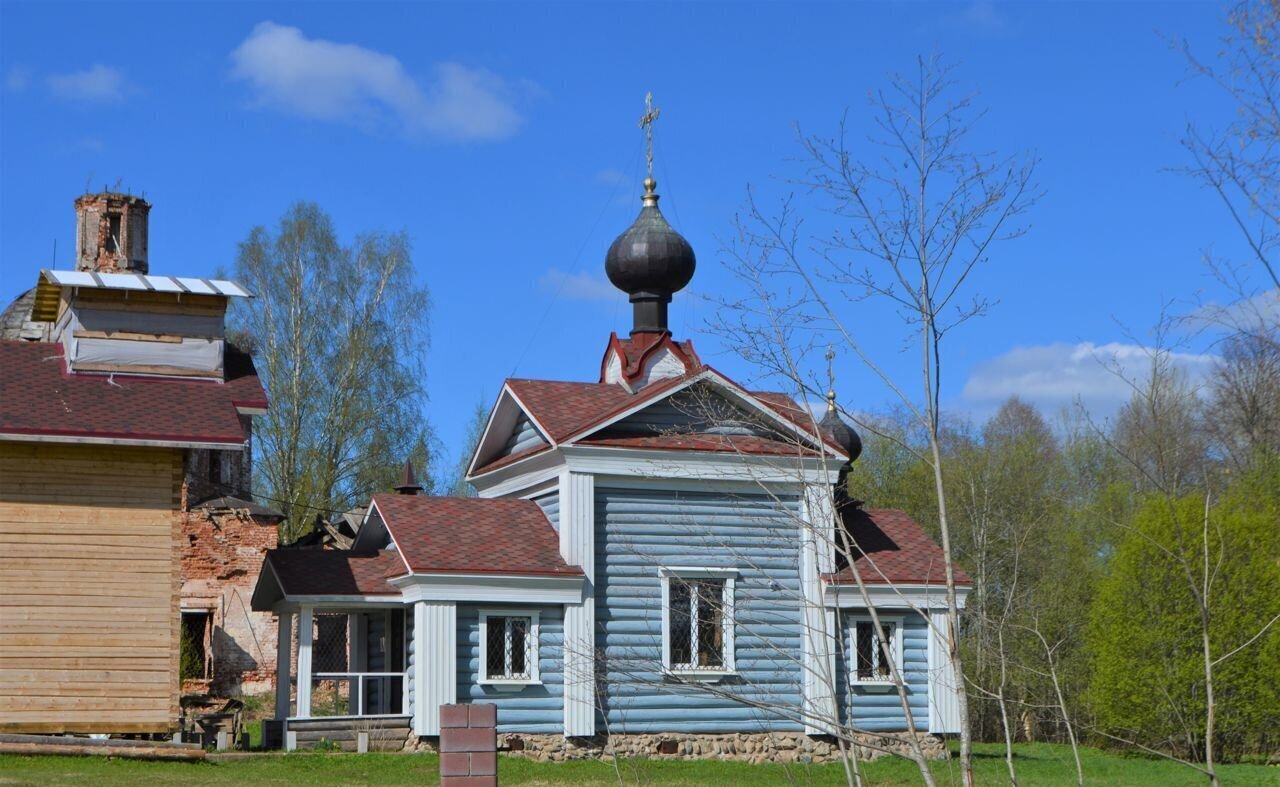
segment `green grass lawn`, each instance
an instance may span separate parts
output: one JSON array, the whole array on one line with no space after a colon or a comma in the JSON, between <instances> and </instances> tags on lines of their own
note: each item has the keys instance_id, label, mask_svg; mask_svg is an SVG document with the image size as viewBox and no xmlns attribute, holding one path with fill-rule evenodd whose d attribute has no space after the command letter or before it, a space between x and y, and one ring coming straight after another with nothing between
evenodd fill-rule
<instances>
[{"instance_id":1,"label":"green grass lawn","mask_svg":"<svg viewBox=\"0 0 1280 787\"><path fill-rule=\"evenodd\" d=\"M216 763L175 763L89 758L0 756L0 785L121 785L153 787L220 785L271 785L302 784L312 787L331 785L430 785L438 783L435 755L362 754L292 754ZM842 784L844 775L840 765L752 765L732 762L631 760L618 763L622 784L682 785ZM1156 787L1206 784L1193 771L1175 763L1124 757L1087 748L1084 752L1086 784L1113 787ZM619 777L610 762L537 763L513 758L500 758L500 778L503 785L619 784ZM1069 747L1036 743L1018 747L1017 765L1020 783L1028 787L1074 785L1074 770ZM867 784L879 786L919 785L919 774L911 762L889 758L863 765ZM1221 768L1223 785L1280 785L1280 767L1234 765ZM1008 784L1000 746L979 745L977 764L980 785ZM935 768L943 784L959 784L954 761L936 763Z\"/></svg>"}]
</instances>

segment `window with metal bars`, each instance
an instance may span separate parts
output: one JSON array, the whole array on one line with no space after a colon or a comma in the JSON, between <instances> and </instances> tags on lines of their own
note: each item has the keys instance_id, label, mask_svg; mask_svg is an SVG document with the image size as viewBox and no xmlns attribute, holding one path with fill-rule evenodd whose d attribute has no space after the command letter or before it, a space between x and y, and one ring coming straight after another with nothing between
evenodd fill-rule
<instances>
[{"instance_id":1,"label":"window with metal bars","mask_svg":"<svg viewBox=\"0 0 1280 787\"><path fill-rule=\"evenodd\" d=\"M485 611L480 613L480 632L482 648L483 682L513 682L532 683L538 681L538 614L501 611Z\"/></svg>"},{"instance_id":2,"label":"window with metal bars","mask_svg":"<svg viewBox=\"0 0 1280 787\"><path fill-rule=\"evenodd\" d=\"M664 600L664 666L671 672L720 674L734 672L733 637L733 605L734 571L723 569L701 569L665 568L661 570Z\"/></svg>"},{"instance_id":3,"label":"window with metal bars","mask_svg":"<svg viewBox=\"0 0 1280 787\"><path fill-rule=\"evenodd\" d=\"M853 657L855 680L859 682L887 682L892 680L891 660L896 662L900 657L900 643L898 639L898 624L880 619L885 638L882 642L871 619L853 620L849 628L850 640L850 651Z\"/></svg>"}]
</instances>

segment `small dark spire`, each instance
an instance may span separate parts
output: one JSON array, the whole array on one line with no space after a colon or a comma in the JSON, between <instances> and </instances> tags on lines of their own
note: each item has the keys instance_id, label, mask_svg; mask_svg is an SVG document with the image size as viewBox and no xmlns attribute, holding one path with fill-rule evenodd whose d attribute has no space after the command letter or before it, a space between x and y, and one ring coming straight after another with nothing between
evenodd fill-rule
<instances>
[{"instance_id":1,"label":"small dark spire","mask_svg":"<svg viewBox=\"0 0 1280 787\"><path fill-rule=\"evenodd\" d=\"M398 494L407 495L418 495L423 491L423 487L417 482L414 468L411 460L406 459L402 469L402 477L400 482L394 489Z\"/></svg>"}]
</instances>

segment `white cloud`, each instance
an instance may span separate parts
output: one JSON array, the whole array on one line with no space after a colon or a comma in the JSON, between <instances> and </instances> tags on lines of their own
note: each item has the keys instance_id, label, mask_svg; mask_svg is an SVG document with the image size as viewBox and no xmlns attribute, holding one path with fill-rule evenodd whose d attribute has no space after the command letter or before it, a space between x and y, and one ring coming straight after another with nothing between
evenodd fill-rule
<instances>
[{"instance_id":1,"label":"white cloud","mask_svg":"<svg viewBox=\"0 0 1280 787\"><path fill-rule=\"evenodd\" d=\"M428 81L414 80L396 57L360 46L306 37L300 29L267 21L259 24L231 54L233 76L250 84L258 104L316 119L362 125L376 124L391 118L409 134L426 134L454 140L495 140L511 136L524 121L514 105L517 90L493 72L452 63L436 64Z\"/></svg>"},{"instance_id":2,"label":"white cloud","mask_svg":"<svg viewBox=\"0 0 1280 787\"><path fill-rule=\"evenodd\" d=\"M548 292L574 300L614 300L626 296L605 279L586 273L568 273L552 267L540 279L540 286Z\"/></svg>"},{"instance_id":3,"label":"white cloud","mask_svg":"<svg viewBox=\"0 0 1280 787\"><path fill-rule=\"evenodd\" d=\"M1223 305L1215 302L1204 303L1188 316L1187 321L1190 327L1195 328L1224 329L1229 331L1240 330L1256 330L1260 326L1271 326L1280 324L1280 289L1274 288Z\"/></svg>"},{"instance_id":4,"label":"white cloud","mask_svg":"<svg viewBox=\"0 0 1280 787\"><path fill-rule=\"evenodd\" d=\"M1109 415L1128 399L1132 390L1123 377L1135 380L1149 374L1152 349L1137 344L1113 342L1099 345L1088 341L1076 344L1060 343L1016 348L974 367L962 391L962 398L973 406L996 405L1014 394L1049 410L1070 404L1079 398L1087 409L1098 415ZM1211 369L1217 356L1206 354L1172 352L1169 357L1173 365L1187 374L1193 382L1202 379Z\"/></svg>"},{"instance_id":5,"label":"white cloud","mask_svg":"<svg viewBox=\"0 0 1280 787\"><path fill-rule=\"evenodd\" d=\"M101 103L112 103L121 101L125 96L128 86L122 71L98 63L87 69L63 74L52 74L46 77L46 82L55 95L70 101Z\"/></svg>"}]
</instances>

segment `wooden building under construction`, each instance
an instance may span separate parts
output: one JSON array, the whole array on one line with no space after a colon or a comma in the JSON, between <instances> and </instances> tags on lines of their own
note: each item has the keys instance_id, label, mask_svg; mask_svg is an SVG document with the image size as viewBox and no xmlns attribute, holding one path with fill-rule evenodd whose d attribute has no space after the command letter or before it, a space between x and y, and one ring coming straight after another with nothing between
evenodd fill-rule
<instances>
[{"instance_id":1,"label":"wooden building under construction","mask_svg":"<svg viewBox=\"0 0 1280 787\"><path fill-rule=\"evenodd\" d=\"M193 514L189 491L247 485L252 416L265 411L267 398L249 357L224 341L224 317L230 299L250 295L232 282L147 275L147 202L124 194L99 194L77 199L77 270L41 272L37 285L0 315L0 641L0 732L144 733L173 731L179 719L184 557L192 545L184 533ZM275 546L274 519L251 524L271 531L263 547Z\"/></svg>"}]
</instances>

